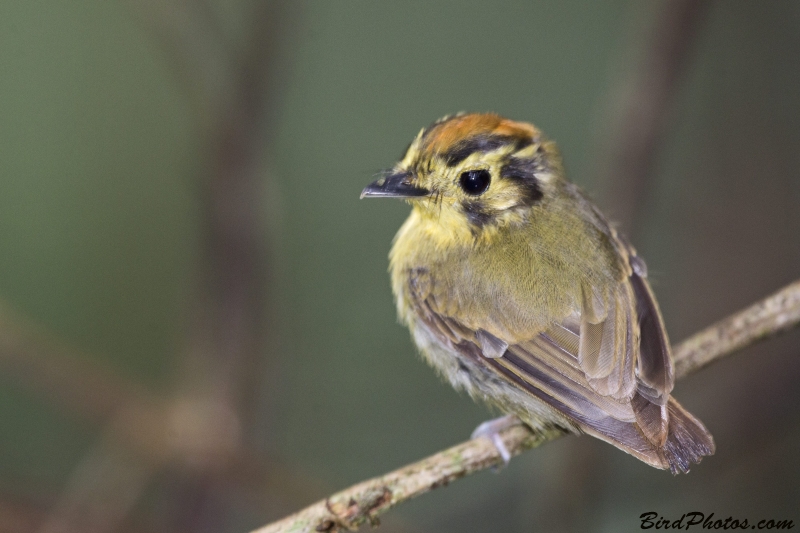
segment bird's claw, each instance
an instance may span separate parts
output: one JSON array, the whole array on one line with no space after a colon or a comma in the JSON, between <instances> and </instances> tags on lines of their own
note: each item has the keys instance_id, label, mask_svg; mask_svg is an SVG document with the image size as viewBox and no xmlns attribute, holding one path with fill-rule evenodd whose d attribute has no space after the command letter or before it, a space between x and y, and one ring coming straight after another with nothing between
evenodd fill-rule
<instances>
[{"instance_id":1,"label":"bird's claw","mask_svg":"<svg viewBox=\"0 0 800 533\"><path fill-rule=\"evenodd\" d=\"M472 433L471 438L475 439L481 437L486 437L492 442L502 459L505 467L510 461L511 455L500 436L500 432L506 429L522 423L515 415L507 415L487 421L479 425Z\"/></svg>"}]
</instances>

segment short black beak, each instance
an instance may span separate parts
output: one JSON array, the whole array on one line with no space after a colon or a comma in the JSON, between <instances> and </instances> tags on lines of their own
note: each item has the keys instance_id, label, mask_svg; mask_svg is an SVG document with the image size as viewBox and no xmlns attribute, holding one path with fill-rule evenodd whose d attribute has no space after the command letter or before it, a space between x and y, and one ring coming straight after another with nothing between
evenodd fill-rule
<instances>
[{"instance_id":1,"label":"short black beak","mask_svg":"<svg viewBox=\"0 0 800 533\"><path fill-rule=\"evenodd\" d=\"M373 197L413 198L427 196L430 192L423 188L415 187L411 182L412 175L409 173L396 173L380 178L366 187L362 192L360 198Z\"/></svg>"}]
</instances>

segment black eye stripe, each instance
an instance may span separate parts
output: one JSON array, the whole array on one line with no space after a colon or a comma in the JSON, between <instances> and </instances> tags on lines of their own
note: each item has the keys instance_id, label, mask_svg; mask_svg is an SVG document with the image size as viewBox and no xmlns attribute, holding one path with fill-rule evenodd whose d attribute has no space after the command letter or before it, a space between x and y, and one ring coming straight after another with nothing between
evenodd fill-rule
<instances>
[{"instance_id":1,"label":"black eye stripe","mask_svg":"<svg viewBox=\"0 0 800 533\"><path fill-rule=\"evenodd\" d=\"M536 172L542 170L536 160L516 158L512 157L502 166L500 174L502 178L515 181L521 184L525 196L524 200L527 205L531 205L541 200L543 195L539 181L536 177Z\"/></svg>"},{"instance_id":2,"label":"black eye stripe","mask_svg":"<svg viewBox=\"0 0 800 533\"><path fill-rule=\"evenodd\" d=\"M515 150L520 150L533 143L532 139L528 138L521 138L505 135L477 135L457 143L453 148L442 154L447 166L452 167L462 162L473 153L478 152L488 152L493 151L504 146L514 146Z\"/></svg>"},{"instance_id":3,"label":"black eye stripe","mask_svg":"<svg viewBox=\"0 0 800 533\"><path fill-rule=\"evenodd\" d=\"M459 184L463 191L468 194L474 196L478 196L487 190L491 182L491 175L489 171L485 169L476 169L463 172L460 176L459 180Z\"/></svg>"}]
</instances>

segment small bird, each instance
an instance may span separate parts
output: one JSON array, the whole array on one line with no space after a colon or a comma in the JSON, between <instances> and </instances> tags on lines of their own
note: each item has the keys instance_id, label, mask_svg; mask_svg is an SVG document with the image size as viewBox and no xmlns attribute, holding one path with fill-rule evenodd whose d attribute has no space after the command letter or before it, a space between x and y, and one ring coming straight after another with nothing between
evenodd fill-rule
<instances>
[{"instance_id":1,"label":"small bird","mask_svg":"<svg viewBox=\"0 0 800 533\"><path fill-rule=\"evenodd\" d=\"M711 434L670 395L675 380L670 348L661 314L647 279L646 264L578 187L566 180L558 148L531 124L512 121L495 114L461 114L439 119L416 136L399 163L363 190L361 197L402 197L414 208L396 236L389 256L392 287L400 320L408 326L423 358L456 388L509 414L484 424L473 434L490 437L507 463L509 456L497 434L505 427L522 422L535 430L557 427L570 432L591 434L658 468L682 473L716 449Z\"/></svg>"}]
</instances>

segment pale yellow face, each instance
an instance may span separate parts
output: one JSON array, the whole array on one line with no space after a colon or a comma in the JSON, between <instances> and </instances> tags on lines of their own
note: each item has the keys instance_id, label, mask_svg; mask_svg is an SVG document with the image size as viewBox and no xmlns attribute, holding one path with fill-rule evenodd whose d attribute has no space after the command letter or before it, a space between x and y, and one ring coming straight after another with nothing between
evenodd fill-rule
<instances>
[{"instance_id":1,"label":"pale yellow face","mask_svg":"<svg viewBox=\"0 0 800 533\"><path fill-rule=\"evenodd\" d=\"M445 118L419 133L402 159L384 180L401 184L409 193L404 195L400 189L395 196L406 198L423 218L433 219L440 225L456 234L467 232L474 236L493 229L524 221L533 206L537 205L552 189L561 172L560 161L554 145L544 140L539 131L529 124L514 122L492 114L470 114Z\"/></svg>"}]
</instances>

